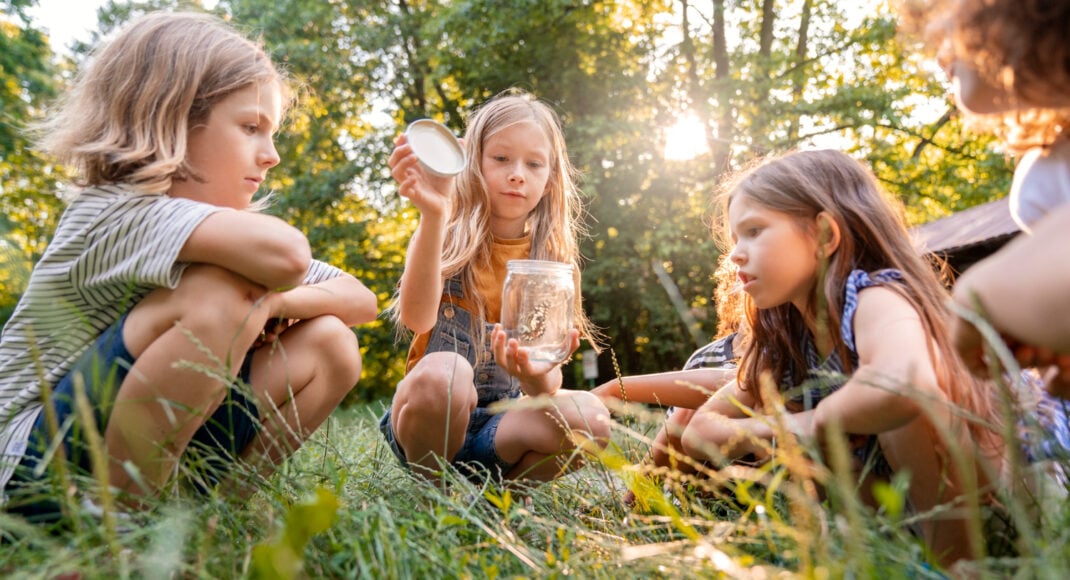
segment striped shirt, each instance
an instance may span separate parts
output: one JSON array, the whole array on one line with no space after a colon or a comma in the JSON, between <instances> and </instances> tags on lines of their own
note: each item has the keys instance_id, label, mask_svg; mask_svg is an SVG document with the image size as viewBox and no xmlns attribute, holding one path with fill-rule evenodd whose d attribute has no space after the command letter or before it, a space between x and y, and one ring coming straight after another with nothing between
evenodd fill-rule
<instances>
[{"instance_id":1,"label":"striped shirt","mask_svg":"<svg viewBox=\"0 0 1070 580\"><path fill-rule=\"evenodd\" d=\"M35 266L25 292L0 335L0 491L5 486L25 452L29 433L42 407L40 399L42 385L55 386L97 337L151 291L159 287L175 288L188 263L177 262L178 254L193 231L206 217L218 211L235 211L203 203L164 195L137 195L120 186L103 186L82 191L66 209L42 259ZM304 283L315 283L338 276L342 271L314 260Z\"/></svg>"}]
</instances>

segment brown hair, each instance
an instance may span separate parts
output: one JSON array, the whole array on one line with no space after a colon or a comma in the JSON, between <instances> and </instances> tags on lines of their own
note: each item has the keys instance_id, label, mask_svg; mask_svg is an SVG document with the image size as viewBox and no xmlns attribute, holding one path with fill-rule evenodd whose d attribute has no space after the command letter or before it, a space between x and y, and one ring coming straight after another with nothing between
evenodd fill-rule
<instances>
[{"instance_id":1,"label":"brown hair","mask_svg":"<svg viewBox=\"0 0 1070 580\"><path fill-rule=\"evenodd\" d=\"M899 0L902 26L907 33L922 36L932 50L944 52L943 59L959 59L971 66L983 81L1004 91L1012 100L1012 110L1002 115L988 115L974 120L975 124L992 128L1012 150L1021 151L1033 147L1050 145L1070 124L1070 11L1070 4L1064 0ZM1052 102L1062 97L1066 102Z\"/></svg>"},{"instance_id":2,"label":"brown hair","mask_svg":"<svg viewBox=\"0 0 1070 580\"><path fill-rule=\"evenodd\" d=\"M206 14L184 13L149 13L128 25L111 41L94 52L54 114L38 127L40 146L77 170L79 185L126 184L139 193L162 193L170 190L172 179L192 177L186 158L189 128L206 120L213 106L231 94L255 84L276 83L283 95L284 111L291 95L286 81L260 45L247 39L216 18Z\"/></svg>"},{"instance_id":3,"label":"brown hair","mask_svg":"<svg viewBox=\"0 0 1070 580\"><path fill-rule=\"evenodd\" d=\"M815 311L801 314L791 303L759 310L748 296L744 297L744 308L750 339L742 353L739 375L739 385L760 399L759 379L766 371L777 381L791 368L794 384L801 384L808 368L800 338L805 335L805 319L821 320L848 373L855 371L840 329L847 278L854 269L870 272L891 267L902 273L902 283L885 286L903 296L917 312L930 341L928 347L939 386L952 403L990 421L983 425L971 421L969 427L974 439L990 450L997 450L1001 443L991 425L1000 423L989 391L965 369L951 347L946 302L950 297L935 268L917 253L902 218L902 206L880 188L873 174L860 163L842 152L823 150L791 153L765 160L738 175L726 185L723 206L725 214L733 200L743 197L771 210L791 216L807 226L812 235L818 235L812 226L819 213L825 212L837 225L841 233L839 245L829 258L823 274L816 279L809 307ZM728 235L727 219L723 219L726 240Z\"/></svg>"},{"instance_id":4,"label":"brown hair","mask_svg":"<svg viewBox=\"0 0 1070 580\"><path fill-rule=\"evenodd\" d=\"M729 253L723 252L718 258L718 266L714 274L715 284L714 296L717 321L716 338L722 338L733 333L738 333L744 329L743 318L743 298L744 294L738 282L738 267L731 261Z\"/></svg>"}]
</instances>

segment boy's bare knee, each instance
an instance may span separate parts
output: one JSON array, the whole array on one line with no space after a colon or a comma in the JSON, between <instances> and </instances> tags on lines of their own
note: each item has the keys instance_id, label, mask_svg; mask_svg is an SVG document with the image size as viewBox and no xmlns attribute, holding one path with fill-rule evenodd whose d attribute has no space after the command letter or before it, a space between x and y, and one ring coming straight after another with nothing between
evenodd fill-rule
<instances>
[{"instance_id":1,"label":"boy's bare knee","mask_svg":"<svg viewBox=\"0 0 1070 580\"><path fill-rule=\"evenodd\" d=\"M338 377L337 385L348 385L347 390L351 389L359 380L362 370L362 361L356 334L339 318L330 315L317 317L306 322L317 346L321 362L324 366L330 369L332 375Z\"/></svg>"},{"instance_id":2,"label":"boy's bare knee","mask_svg":"<svg viewBox=\"0 0 1070 580\"><path fill-rule=\"evenodd\" d=\"M240 305L252 305L261 299L268 293L267 289L227 269L212 265L196 264L188 267L183 274L176 291L183 300L202 306L235 304Z\"/></svg>"},{"instance_id":3,"label":"boy's bare knee","mask_svg":"<svg viewBox=\"0 0 1070 580\"><path fill-rule=\"evenodd\" d=\"M257 308L267 291L244 278L220 267L199 264L188 267L184 272L176 288L159 288L150 293L133 307L129 313L124 330L124 338L132 352L138 355L158 338L173 329L176 323L198 340L214 349L228 345L241 348L241 343L251 344L267 321L267 309ZM248 328L245 333L240 332L242 328Z\"/></svg>"}]
</instances>

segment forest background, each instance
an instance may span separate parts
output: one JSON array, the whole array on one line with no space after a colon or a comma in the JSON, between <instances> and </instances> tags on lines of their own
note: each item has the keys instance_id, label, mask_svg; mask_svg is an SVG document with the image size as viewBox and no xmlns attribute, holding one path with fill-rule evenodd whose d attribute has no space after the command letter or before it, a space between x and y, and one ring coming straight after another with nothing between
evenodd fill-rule
<instances>
[{"instance_id":1,"label":"forest background","mask_svg":"<svg viewBox=\"0 0 1070 580\"><path fill-rule=\"evenodd\" d=\"M547 0L474 1L398 0L219 0L209 9L265 43L272 55L301 84L300 101L278 137L282 164L271 172L266 188L275 192L272 210L307 233L316 255L351 272L377 293L381 307L389 305L418 215L397 193L385 163L395 137L412 120L431 116L463 135L467 112L502 90L518 86L553 104L563 121L572 162L581 170L589 236L584 241L584 308L607 335L609 351L598 357L600 382L612 378L614 354L623 374L676 370L692 350L714 336L717 322L712 296L719 249L710 232L718 181L760 155L798 148L836 147L869 164L884 186L904 202L913 225L1006 195L1013 163L989 139L967 131L947 97L947 79L913 41L898 34L888 1L777 0L643 1ZM93 45L139 14L153 10L207 10L200 1L107 2L98 12L98 26L88 41L57 49L29 15L37 0L4 0L0 29L0 323L6 320L23 290L32 264L41 256L64 205L55 192L70 189L70 173L33 149L23 129L46 112ZM407 339L384 317L358 329L365 372L353 399L368 401L386 398L402 375ZM565 368L568 385L585 384L582 365L574 361Z\"/></svg>"}]
</instances>

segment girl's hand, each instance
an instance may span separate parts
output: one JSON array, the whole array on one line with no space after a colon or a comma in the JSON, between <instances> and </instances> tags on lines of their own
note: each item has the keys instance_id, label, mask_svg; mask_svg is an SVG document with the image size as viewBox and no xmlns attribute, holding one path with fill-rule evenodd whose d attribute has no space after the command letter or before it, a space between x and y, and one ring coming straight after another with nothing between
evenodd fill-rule
<instances>
[{"instance_id":1,"label":"girl's hand","mask_svg":"<svg viewBox=\"0 0 1070 580\"><path fill-rule=\"evenodd\" d=\"M561 363L531 360L528 351L520 346L516 339L509 339L499 323L493 328L491 345L497 364L519 380L523 392L529 396L552 395L560 388L561 378L559 367ZM569 354L565 360L579 347L579 332L573 328L570 332L570 343Z\"/></svg>"},{"instance_id":2,"label":"girl's hand","mask_svg":"<svg viewBox=\"0 0 1070 580\"><path fill-rule=\"evenodd\" d=\"M454 178L433 175L423 167L407 142L407 137L402 133L395 142L395 148L388 161L392 176L399 184L399 194L411 201L421 214L439 217L444 215L453 185Z\"/></svg>"},{"instance_id":3,"label":"girl's hand","mask_svg":"<svg viewBox=\"0 0 1070 580\"><path fill-rule=\"evenodd\" d=\"M693 459L719 466L724 466L738 461L749 464L764 462L770 455L772 444L772 434L765 418L747 419L731 418L704 406L695 412L683 435L684 447Z\"/></svg>"}]
</instances>

